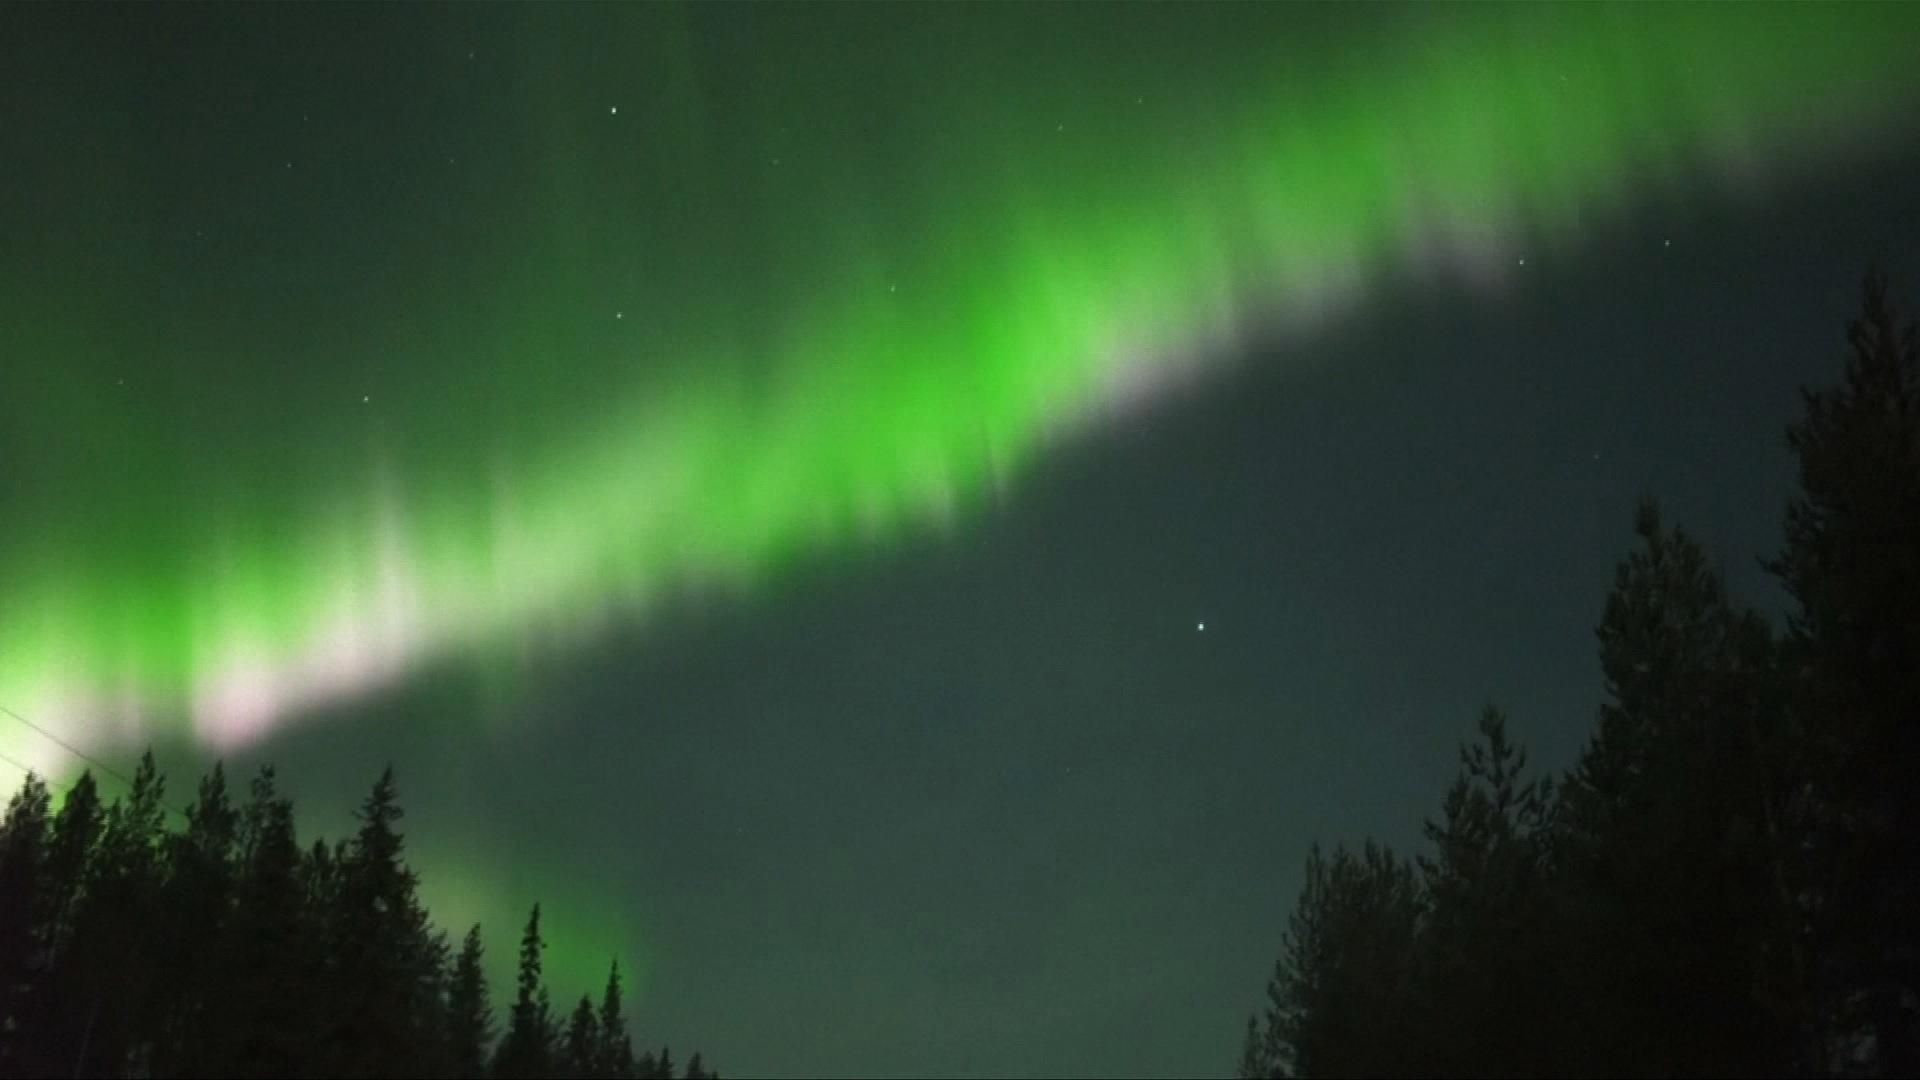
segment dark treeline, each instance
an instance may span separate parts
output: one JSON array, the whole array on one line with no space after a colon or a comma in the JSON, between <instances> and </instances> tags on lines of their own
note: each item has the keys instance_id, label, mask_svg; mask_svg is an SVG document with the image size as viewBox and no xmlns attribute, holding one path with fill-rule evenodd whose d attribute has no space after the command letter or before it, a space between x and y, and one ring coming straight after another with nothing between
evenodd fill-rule
<instances>
[{"instance_id":1,"label":"dark treeline","mask_svg":"<svg viewBox=\"0 0 1920 1080\"><path fill-rule=\"evenodd\" d=\"M1799 463L1799 490L1787 509L1783 550L1762 565L1786 588L1790 614L1784 628L1733 604L1703 549L1644 502L1635 521L1639 544L1619 566L1597 627L1606 698L1578 763L1562 778L1531 777L1499 711L1489 706L1438 816L1424 827L1430 851L1410 861L1376 844L1309 854L1304 888L1288 923L1263 1016L1248 1018L1241 1076L1920 1076L1920 817L1920 346L1888 305L1884 280L1868 275L1864 312L1849 325L1851 352L1839 388L1803 392L1804 414L1787 435Z\"/></svg>"},{"instance_id":2,"label":"dark treeline","mask_svg":"<svg viewBox=\"0 0 1920 1080\"><path fill-rule=\"evenodd\" d=\"M148 754L123 798L106 804L90 772L75 781L56 811L46 782L29 775L0 822L0 1076L609 1078L711 1077L695 1054L681 1073L666 1050L636 1056L622 1011L621 978L615 964L598 1002L587 996L565 1017L555 1012L542 976L540 909L534 906L520 939L516 997L503 1025L493 1016L478 925L455 950L431 923L416 894L417 877L402 858L401 809L390 769L362 804L351 839L299 845L291 801L277 792L273 770L263 768L237 806L218 765L204 778L179 830L169 830L162 780Z\"/></svg>"}]
</instances>

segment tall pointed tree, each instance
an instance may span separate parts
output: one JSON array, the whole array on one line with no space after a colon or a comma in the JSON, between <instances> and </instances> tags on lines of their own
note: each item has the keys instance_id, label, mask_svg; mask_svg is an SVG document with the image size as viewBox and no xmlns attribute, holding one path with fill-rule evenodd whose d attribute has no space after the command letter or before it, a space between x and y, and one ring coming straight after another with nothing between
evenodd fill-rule
<instances>
[{"instance_id":1,"label":"tall pointed tree","mask_svg":"<svg viewBox=\"0 0 1920 1080\"><path fill-rule=\"evenodd\" d=\"M637 1074L637 1066L626 1021L622 1013L623 1001L622 984L617 960L612 962L598 1015L599 1046L596 1061L596 1075L614 1080L629 1080Z\"/></svg>"},{"instance_id":2,"label":"tall pointed tree","mask_svg":"<svg viewBox=\"0 0 1920 1080\"><path fill-rule=\"evenodd\" d=\"M493 1019L483 961L484 955L480 927L477 923L468 931L455 964L449 989L447 1066L456 1080L478 1080L485 1075L488 1051L493 1041Z\"/></svg>"},{"instance_id":3,"label":"tall pointed tree","mask_svg":"<svg viewBox=\"0 0 1920 1080\"><path fill-rule=\"evenodd\" d=\"M1551 792L1544 780L1524 780L1527 753L1508 738L1504 714L1489 705L1479 718L1480 741L1461 749L1462 770L1444 799L1442 820L1424 826L1435 853L1419 859L1428 906L1420 968L1422 1030L1417 1040L1427 1048L1423 1068L1498 1076L1537 1075L1552 1062L1558 1021L1554 983L1539 961L1548 918L1547 876L1551 868L1546 830Z\"/></svg>"},{"instance_id":4,"label":"tall pointed tree","mask_svg":"<svg viewBox=\"0 0 1920 1080\"><path fill-rule=\"evenodd\" d=\"M570 1016L563 1046L563 1067L567 1076L591 1079L599 1075L601 1037L598 1018L590 996L583 994Z\"/></svg>"},{"instance_id":5,"label":"tall pointed tree","mask_svg":"<svg viewBox=\"0 0 1920 1080\"><path fill-rule=\"evenodd\" d=\"M554 1037L553 1023L542 977L542 955L545 947L540 928L540 907L537 903L532 907L521 941L515 1001L494 1062L493 1074L501 1080L539 1080L551 1072Z\"/></svg>"},{"instance_id":6,"label":"tall pointed tree","mask_svg":"<svg viewBox=\"0 0 1920 1080\"><path fill-rule=\"evenodd\" d=\"M423 1075L434 1071L436 1049L441 1043L438 997L444 972L443 944L436 941L416 892L417 878L403 860L404 841L397 823L404 817L392 768L385 769L357 813L359 826L340 858L333 910L333 992L328 996L333 1016L331 1051L337 1058L328 1071L346 1078Z\"/></svg>"}]
</instances>

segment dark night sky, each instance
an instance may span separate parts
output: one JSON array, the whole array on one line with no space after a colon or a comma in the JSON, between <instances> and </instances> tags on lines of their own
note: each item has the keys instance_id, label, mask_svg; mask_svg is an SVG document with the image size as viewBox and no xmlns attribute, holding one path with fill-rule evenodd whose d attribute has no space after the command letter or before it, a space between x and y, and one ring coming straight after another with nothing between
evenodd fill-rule
<instances>
[{"instance_id":1,"label":"dark night sky","mask_svg":"<svg viewBox=\"0 0 1920 1080\"><path fill-rule=\"evenodd\" d=\"M1897 8L1777 15L1519 13L1505 8L985 7L13 6L0 19L0 612L0 701L116 762L158 739L180 791L206 761L276 762L308 825L333 829L388 760L401 778L412 855L446 924L484 921L500 987L524 905L547 904L558 1002L596 984L612 951L637 970L640 1041L701 1049L728 1075L1214 1075L1228 1071L1279 945L1309 843L1376 838L1413 850L1483 703L1499 703L1544 767L1569 765L1600 700L1592 626L1644 491L1719 555L1739 599L1778 603L1754 557L1772 551L1793 477L1783 437L1803 385L1836 378L1862 272L1876 258L1909 308L1920 283L1920 142L1897 119L1915 84L1815 58L1783 75L1791 109L1736 59L1824 34L1884 40ZM1396 243L1426 216L1466 222L1440 272L1419 271ZM1443 138L1385 168L1363 148L1427 123L1426 96L1456 103ZM301 669L334 601L368 652ZM1497 74L1560 57L1585 89L1564 101ZM1113 325L1145 360L1066 361L1054 351ZM4 730L0 752L66 776L74 764L29 732ZM937 443L944 482L923 481L916 454ZM926 494L950 494L959 511L931 526ZM1238 336L1206 328L1226 295ZM1741 22L1725 51L1686 51ZM486 549L490 592L463 576Z\"/></svg>"}]
</instances>

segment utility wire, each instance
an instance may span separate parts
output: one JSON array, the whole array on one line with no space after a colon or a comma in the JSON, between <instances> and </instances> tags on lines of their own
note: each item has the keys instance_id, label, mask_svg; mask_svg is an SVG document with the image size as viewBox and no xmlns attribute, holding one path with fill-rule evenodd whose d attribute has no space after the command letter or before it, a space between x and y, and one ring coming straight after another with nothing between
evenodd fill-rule
<instances>
[{"instance_id":1,"label":"utility wire","mask_svg":"<svg viewBox=\"0 0 1920 1080\"><path fill-rule=\"evenodd\" d=\"M10 717L54 743L101 772L119 781L131 793L135 786L132 780L120 771L79 749L5 705L0 703L0 712ZM190 820L185 810L161 800L160 807L184 820ZM0 759L30 774L36 772L11 757L0 755ZM70 792L74 784L70 783L61 788L63 794Z\"/></svg>"},{"instance_id":2,"label":"utility wire","mask_svg":"<svg viewBox=\"0 0 1920 1080\"><path fill-rule=\"evenodd\" d=\"M131 789L134 782L117 770L80 750L6 706L0 703L0 711L30 728L106 774L112 776Z\"/></svg>"}]
</instances>

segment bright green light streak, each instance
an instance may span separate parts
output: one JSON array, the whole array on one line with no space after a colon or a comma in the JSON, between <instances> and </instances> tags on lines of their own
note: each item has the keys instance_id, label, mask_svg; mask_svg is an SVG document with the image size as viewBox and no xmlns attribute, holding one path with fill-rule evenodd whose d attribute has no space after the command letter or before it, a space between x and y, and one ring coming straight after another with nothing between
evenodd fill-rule
<instances>
[{"instance_id":1,"label":"bright green light streak","mask_svg":"<svg viewBox=\"0 0 1920 1080\"><path fill-rule=\"evenodd\" d=\"M174 535L99 538L25 520L0 543L0 698L88 747L135 741L182 716L204 744L225 748L257 740L300 713L398 680L438 657L501 665L529 640L586 633L606 619L642 617L691 583L760 587L796 560L963 514L1057 439L1151 401L1170 381L1201 374L1244 333L1301 325L1356 304L1369 286L1412 269L1498 283L1522 248L1571 244L1647 192L1718 173L1741 183L1882 131L1916 101L1909 52L1920 8L1866 8L1485 9L1380 42L1369 54L1276 78L1264 98L1218 103L1206 130L1151 135L1049 130L1020 107L951 117L950 156L974 167L929 169L917 197L934 207L913 235L849 242L783 293L756 331L665 325L647 348L668 360L624 384L595 378L577 394L564 429L509 432L492 440L492 455L433 452L443 428L404 433L359 465L337 454L313 476L198 480L179 495L197 524ZM558 381L587 370L561 337L527 327L498 365ZM72 766L30 734L0 727L0 749L59 775ZM802 199L772 245L833 242ZM556 210L549 224L557 251L592 246L592 224ZM555 184L580 183L576 151L555 140ZM555 290L587 287L564 265L554 265ZM446 419L470 451L488 439Z\"/></svg>"}]
</instances>

